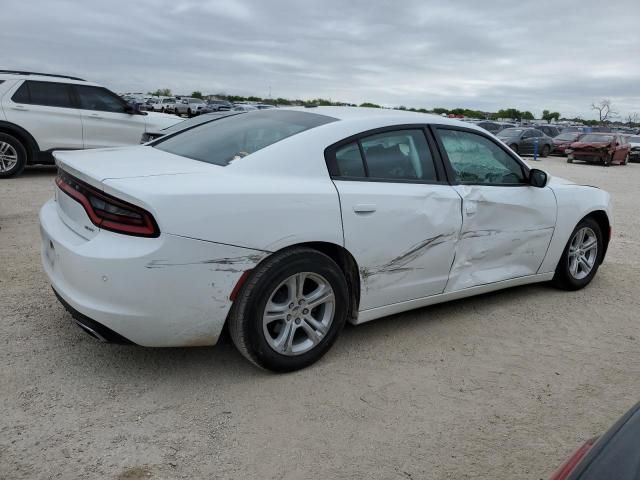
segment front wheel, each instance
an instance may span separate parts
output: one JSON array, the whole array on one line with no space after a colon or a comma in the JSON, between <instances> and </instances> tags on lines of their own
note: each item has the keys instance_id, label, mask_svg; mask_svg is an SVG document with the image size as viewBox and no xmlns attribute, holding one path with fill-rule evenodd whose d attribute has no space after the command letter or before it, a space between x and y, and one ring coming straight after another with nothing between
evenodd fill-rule
<instances>
[{"instance_id":1,"label":"front wheel","mask_svg":"<svg viewBox=\"0 0 640 480\"><path fill-rule=\"evenodd\" d=\"M307 248L294 248L273 255L256 267L235 300L229 316L229 330L234 343L242 355L258 366L276 372L294 371L310 365L320 359L332 345L344 326L349 308L348 286L342 270L331 258L318 251Z\"/></svg>"},{"instance_id":2,"label":"front wheel","mask_svg":"<svg viewBox=\"0 0 640 480\"><path fill-rule=\"evenodd\" d=\"M595 275L602 260L604 252L604 242L602 232L597 222L591 218L585 218L575 227L559 261L553 280L554 284L559 288L567 290L578 290L589 284Z\"/></svg>"},{"instance_id":3,"label":"front wheel","mask_svg":"<svg viewBox=\"0 0 640 480\"><path fill-rule=\"evenodd\" d=\"M627 165L629 163L630 155L631 154L627 153L622 163L622 165Z\"/></svg>"}]
</instances>

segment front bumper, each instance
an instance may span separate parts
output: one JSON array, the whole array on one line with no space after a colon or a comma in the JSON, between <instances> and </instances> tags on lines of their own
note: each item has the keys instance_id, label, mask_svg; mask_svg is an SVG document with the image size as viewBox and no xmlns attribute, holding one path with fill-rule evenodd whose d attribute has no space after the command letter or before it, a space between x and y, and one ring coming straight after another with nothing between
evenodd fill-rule
<instances>
[{"instance_id":1,"label":"front bumper","mask_svg":"<svg viewBox=\"0 0 640 480\"><path fill-rule=\"evenodd\" d=\"M267 253L258 251L187 238L164 233L157 238L132 237L102 230L90 240L83 238L68 227L58 213L56 201L52 199L43 206L40 213L42 244L42 264L52 286L69 310L104 327L127 341L141 345L158 347L211 345L217 342L232 302L228 297L244 271L253 268Z\"/></svg>"}]
</instances>

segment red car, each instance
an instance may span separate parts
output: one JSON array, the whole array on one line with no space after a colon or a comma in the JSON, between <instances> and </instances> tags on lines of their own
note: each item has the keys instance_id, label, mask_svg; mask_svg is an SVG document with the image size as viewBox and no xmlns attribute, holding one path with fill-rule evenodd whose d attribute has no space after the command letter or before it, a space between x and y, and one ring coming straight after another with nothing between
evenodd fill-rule
<instances>
[{"instance_id":1,"label":"red car","mask_svg":"<svg viewBox=\"0 0 640 480\"><path fill-rule=\"evenodd\" d=\"M565 151L570 147L572 143L579 141L584 134L578 131L573 132L567 132L561 133L553 138L553 145L552 154L565 156L567 155Z\"/></svg>"},{"instance_id":2,"label":"red car","mask_svg":"<svg viewBox=\"0 0 640 480\"><path fill-rule=\"evenodd\" d=\"M640 476L640 403L638 403L622 417L602 436L590 439L577 449L551 476L549 480L638 480Z\"/></svg>"},{"instance_id":3,"label":"red car","mask_svg":"<svg viewBox=\"0 0 640 480\"><path fill-rule=\"evenodd\" d=\"M576 142L572 143L567 151L568 155L567 163L571 163L575 160L584 161L588 163L602 163L605 167L614 163L626 165L629 160L631 146L627 141L625 136L614 133L589 133L584 135Z\"/></svg>"}]
</instances>

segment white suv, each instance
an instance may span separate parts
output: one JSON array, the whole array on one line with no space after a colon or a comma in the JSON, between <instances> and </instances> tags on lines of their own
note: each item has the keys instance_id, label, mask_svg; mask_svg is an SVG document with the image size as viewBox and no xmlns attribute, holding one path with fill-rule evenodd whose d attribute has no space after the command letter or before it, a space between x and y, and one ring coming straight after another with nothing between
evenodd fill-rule
<instances>
[{"instance_id":1,"label":"white suv","mask_svg":"<svg viewBox=\"0 0 640 480\"><path fill-rule=\"evenodd\" d=\"M12 176L20 173L27 164L45 164L54 162L51 153L55 150L67 150L118 146L138 144L143 133L150 129L155 131L176 123L181 120L172 115L142 112L134 105L129 105L120 97L102 86L73 77L34 73L0 70L0 178Z\"/></svg>"},{"instance_id":2,"label":"white suv","mask_svg":"<svg viewBox=\"0 0 640 480\"><path fill-rule=\"evenodd\" d=\"M174 112L176 100L174 97L160 97L153 100L153 102L149 104L149 109L153 111L160 112L164 112L166 111L172 113Z\"/></svg>"},{"instance_id":3,"label":"white suv","mask_svg":"<svg viewBox=\"0 0 640 480\"><path fill-rule=\"evenodd\" d=\"M183 97L178 101L176 102L174 110L175 114L180 115L185 114L189 117L191 117L198 114L200 109L206 106L205 101L201 99L188 97Z\"/></svg>"}]
</instances>

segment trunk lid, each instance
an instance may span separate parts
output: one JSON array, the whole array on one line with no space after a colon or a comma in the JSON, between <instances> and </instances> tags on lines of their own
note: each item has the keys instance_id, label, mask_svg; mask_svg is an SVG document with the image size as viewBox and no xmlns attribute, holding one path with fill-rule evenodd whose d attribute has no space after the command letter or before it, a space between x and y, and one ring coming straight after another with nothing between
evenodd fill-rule
<instances>
[{"instance_id":1,"label":"trunk lid","mask_svg":"<svg viewBox=\"0 0 640 480\"><path fill-rule=\"evenodd\" d=\"M77 151L57 151L53 153L57 165L74 176L94 186L99 186L105 179L131 178L138 177L211 172L216 166L182 157L147 146L112 148Z\"/></svg>"}]
</instances>

